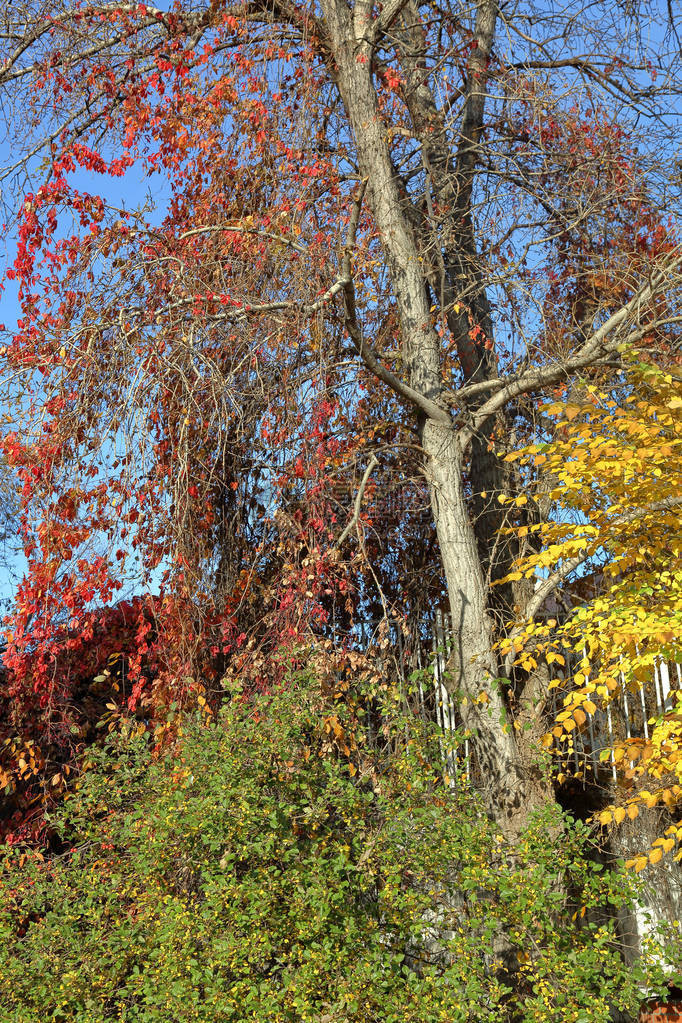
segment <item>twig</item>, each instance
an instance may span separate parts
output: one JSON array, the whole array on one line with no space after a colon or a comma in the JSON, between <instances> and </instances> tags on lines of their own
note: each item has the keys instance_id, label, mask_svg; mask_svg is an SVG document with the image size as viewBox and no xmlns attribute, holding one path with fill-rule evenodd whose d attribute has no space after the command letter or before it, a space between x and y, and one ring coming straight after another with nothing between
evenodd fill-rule
<instances>
[{"instance_id":1,"label":"twig","mask_svg":"<svg viewBox=\"0 0 682 1023\"><path fill-rule=\"evenodd\" d=\"M370 477L374 469L379 463L375 455L373 453L363 475L354 503L353 515L335 545L334 550L338 550L343 544L354 527L358 524L365 490Z\"/></svg>"}]
</instances>

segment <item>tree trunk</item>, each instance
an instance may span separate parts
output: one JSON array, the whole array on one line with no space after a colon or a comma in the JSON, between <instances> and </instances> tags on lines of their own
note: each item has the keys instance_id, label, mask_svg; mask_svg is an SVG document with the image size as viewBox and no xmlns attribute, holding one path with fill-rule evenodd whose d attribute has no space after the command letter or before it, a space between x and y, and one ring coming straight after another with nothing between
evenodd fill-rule
<instances>
[{"instance_id":1,"label":"tree trunk","mask_svg":"<svg viewBox=\"0 0 682 1023\"><path fill-rule=\"evenodd\" d=\"M513 843L535 809L552 794L528 765L507 715L505 695L497 680L498 670L486 580L481 561L481 550L468 510L463 481L464 454L451 418L439 402L442 392L440 340L432 324L424 266L392 163L378 109L371 74L371 45L367 38L369 23L363 19L364 5L357 2L353 21L344 0L322 0L335 66L335 76L355 139L360 173L367 182L368 202L382 242L399 316L404 360L417 411L432 506L448 592L455 646L451 667L452 685L457 694L464 726L473 732L472 740L479 776L487 807L509 841Z\"/></svg>"},{"instance_id":2,"label":"tree trunk","mask_svg":"<svg viewBox=\"0 0 682 1023\"><path fill-rule=\"evenodd\" d=\"M447 585L452 623L453 649L449 661L450 685L458 695L461 717L466 728L472 730L476 775L490 810L506 837L513 842L526 824L530 813L553 797L552 791L535 766L532 750L522 747L523 738L533 736L532 731L516 733L508 714L503 684L497 679L498 667L494 647L493 625L487 607L487 593L476 536L470 520L462 483L462 458L455 433L427 421L423 430L422 444L426 455L433 511Z\"/></svg>"}]
</instances>

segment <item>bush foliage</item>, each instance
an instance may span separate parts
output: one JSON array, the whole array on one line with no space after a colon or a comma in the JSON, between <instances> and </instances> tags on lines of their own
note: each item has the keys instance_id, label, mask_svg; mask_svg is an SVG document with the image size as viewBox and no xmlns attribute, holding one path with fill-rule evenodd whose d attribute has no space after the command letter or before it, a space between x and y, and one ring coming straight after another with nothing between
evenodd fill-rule
<instances>
[{"instance_id":1,"label":"bush foliage","mask_svg":"<svg viewBox=\"0 0 682 1023\"><path fill-rule=\"evenodd\" d=\"M478 1023L510 1020L596 1023L609 1020L611 1008L634 1009L643 985L657 982L653 948L635 969L624 966L612 914L634 897L634 881L586 856L587 828L575 822L539 816L512 858L465 783L448 788L441 779L441 751L419 727L398 720L372 743L369 724L346 743L350 721L331 715L312 680L298 677L285 688L247 703L236 692L219 718L184 719L172 754L131 724L90 754L79 785L52 821L62 850L45 859L19 848L5 850L0 899L0 995L5 1023L99 1023L104 1021L234 1023Z\"/></svg>"}]
</instances>

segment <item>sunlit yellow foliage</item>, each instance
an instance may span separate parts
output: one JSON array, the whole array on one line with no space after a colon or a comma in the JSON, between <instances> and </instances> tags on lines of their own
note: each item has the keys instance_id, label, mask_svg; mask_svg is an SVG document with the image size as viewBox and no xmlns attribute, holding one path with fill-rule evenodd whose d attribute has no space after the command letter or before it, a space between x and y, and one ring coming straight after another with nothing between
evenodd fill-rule
<instances>
[{"instance_id":1,"label":"sunlit yellow foliage","mask_svg":"<svg viewBox=\"0 0 682 1023\"><path fill-rule=\"evenodd\" d=\"M603 390L593 385L584 386L579 399L548 405L543 411L556 422L553 442L534 445L507 457L540 467L544 478L552 480L553 520L534 527L542 541L540 551L519 563L511 577L536 576L539 585L550 579L576 578L591 570L596 594L576 607L562 624L537 618L514 630L505 645L524 668L541 658L561 664L569 654L575 667L570 690L545 742L546 748L561 748L570 733L625 690L636 691L652 678L656 660L680 661L682 633L682 387L676 368L670 373L625 354L627 375ZM650 722L649 738L630 738L601 753L602 759L616 764L628 796L627 803L604 810L599 817L603 825L636 816L641 806L675 806L682 801L682 692L672 689L665 714ZM657 860L682 840L682 827L672 827L646 855L630 862L637 869Z\"/></svg>"}]
</instances>

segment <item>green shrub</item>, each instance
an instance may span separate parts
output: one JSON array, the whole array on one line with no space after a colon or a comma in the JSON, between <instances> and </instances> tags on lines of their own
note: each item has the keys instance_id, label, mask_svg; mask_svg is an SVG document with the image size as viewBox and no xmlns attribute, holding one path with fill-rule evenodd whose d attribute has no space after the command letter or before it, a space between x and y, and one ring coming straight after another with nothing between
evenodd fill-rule
<instances>
[{"instance_id":1,"label":"green shrub","mask_svg":"<svg viewBox=\"0 0 682 1023\"><path fill-rule=\"evenodd\" d=\"M236 698L217 721L187 720L174 754L155 755L149 736L112 734L103 750L92 751L80 784L54 821L65 851L42 862L25 851L5 850L0 899L0 996L4 1023L99 1023L104 1020L221 1023L478 1023L484 1021L607 1021L611 1005L634 1008L649 963L634 971L623 966L607 906L620 907L634 896L629 878L600 868L585 855L586 827L540 816L512 858L507 857L496 833L467 787L445 788L439 778L439 748L414 727L407 742L404 724L389 735L380 754L359 735L353 749L341 716L327 714L314 683L298 678L290 687L248 705ZM511 941L518 968L506 984L498 953Z\"/></svg>"}]
</instances>

